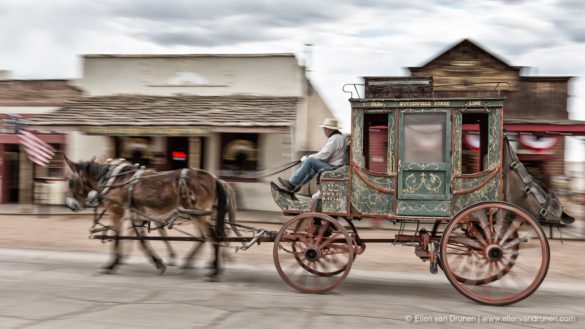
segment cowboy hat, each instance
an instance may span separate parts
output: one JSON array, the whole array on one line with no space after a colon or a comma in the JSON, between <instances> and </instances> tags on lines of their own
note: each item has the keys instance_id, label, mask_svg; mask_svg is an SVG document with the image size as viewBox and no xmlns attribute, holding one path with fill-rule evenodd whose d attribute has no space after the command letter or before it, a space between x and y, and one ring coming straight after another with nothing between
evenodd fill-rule
<instances>
[{"instance_id":1,"label":"cowboy hat","mask_svg":"<svg viewBox=\"0 0 585 329\"><path fill-rule=\"evenodd\" d=\"M340 130L343 128L341 127L340 127L337 120L332 118L326 118L321 126L320 124L319 127L331 129L336 130Z\"/></svg>"}]
</instances>

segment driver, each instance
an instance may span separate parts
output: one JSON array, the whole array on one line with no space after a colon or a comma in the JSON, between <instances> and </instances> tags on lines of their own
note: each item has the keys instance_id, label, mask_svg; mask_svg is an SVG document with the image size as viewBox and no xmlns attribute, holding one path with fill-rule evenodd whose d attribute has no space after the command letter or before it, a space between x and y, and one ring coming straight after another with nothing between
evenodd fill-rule
<instances>
[{"instance_id":1,"label":"driver","mask_svg":"<svg viewBox=\"0 0 585 329\"><path fill-rule=\"evenodd\" d=\"M301 166L292 176L289 180L279 177L278 180L284 189L290 192L297 192L302 186L310 181L321 169L334 167L343 164L347 142L341 132L337 119L327 118L322 125L318 126L323 128L323 132L328 139L326 143L318 153L313 154L301 157Z\"/></svg>"}]
</instances>

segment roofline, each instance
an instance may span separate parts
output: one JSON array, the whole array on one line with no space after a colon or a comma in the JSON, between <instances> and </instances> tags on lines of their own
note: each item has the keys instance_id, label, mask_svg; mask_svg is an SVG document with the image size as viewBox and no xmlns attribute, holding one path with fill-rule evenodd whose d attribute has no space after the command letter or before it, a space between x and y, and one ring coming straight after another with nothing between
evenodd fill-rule
<instances>
[{"instance_id":1,"label":"roofline","mask_svg":"<svg viewBox=\"0 0 585 329\"><path fill-rule=\"evenodd\" d=\"M219 58L255 58L278 57L287 57L296 58L296 55L293 53L251 53L247 54L85 54L81 56L84 58L126 58L130 59L135 58L204 58L208 57Z\"/></svg>"},{"instance_id":2,"label":"roofline","mask_svg":"<svg viewBox=\"0 0 585 329\"><path fill-rule=\"evenodd\" d=\"M466 38L461 41L447 48L441 52L437 55L433 57L422 65L417 67L408 67L409 70L414 70L421 69L427 66L436 60L440 58L446 54L450 51L464 43L469 43L479 48L490 56L494 58L506 66L515 70L520 70L523 66L513 66L508 63L484 48L477 43L467 38Z\"/></svg>"},{"instance_id":3,"label":"roofline","mask_svg":"<svg viewBox=\"0 0 585 329\"><path fill-rule=\"evenodd\" d=\"M101 123L90 124L86 123L63 123L64 120L56 123L44 122L25 121L26 125L30 126L53 127L86 127L84 128L93 127L192 127L195 125L191 123L174 123L169 122L163 123L139 123L135 124L129 123L124 124L120 123L109 125L105 125ZM296 123L292 122L290 123L276 124L272 123L265 125L257 124L251 125L249 124L239 125L197 124L196 127L208 127L231 128L273 128L290 127L296 125Z\"/></svg>"},{"instance_id":4,"label":"roofline","mask_svg":"<svg viewBox=\"0 0 585 329\"><path fill-rule=\"evenodd\" d=\"M412 72L412 71L416 71L422 69L428 64L431 62L427 63L426 62L425 66L414 66L402 67L404 68ZM515 70L519 71L527 67L528 66L516 66L505 64L509 67Z\"/></svg>"},{"instance_id":5,"label":"roofline","mask_svg":"<svg viewBox=\"0 0 585 329\"><path fill-rule=\"evenodd\" d=\"M560 82L568 81L573 78L575 77L571 76L520 76L520 80L524 80L543 81L562 81Z\"/></svg>"},{"instance_id":6,"label":"roofline","mask_svg":"<svg viewBox=\"0 0 585 329\"><path fill-rule=\"evenodd\" d=\"M0 79L0 83L5 82L69 82L74 82L72 81L76 79Z\"/></svg>"},{"instance_id":7,"label":"roofline","mask_svg":"<svg viewBox=\"0 0 585 329\"><path fill-rule=\"evenodd\" d=\"M9 101L11 100L6 101L0 99L0 107L55 107L60 108L66 104L67 100L63 99L57 99L53 101L49 100L31 101Z\"/></svg>"},{"instance_id":8,"label":"roofline","mask_svg":"<svg viewBox=\"0 0 585 329\"><path fill-rule=\"evenodd\" d=\"M409 76L375 76L367 75L369 76L364 76L360 77L363 79L378 78L398 79L412 80L421 79L431 79L434 77L430 75L426 76L415 76L417 77Z\"/></svg>"},{"instance_id":9,"label":"roofline","mask_svg":"<svg viewBox=\"0 0 585 329\"><path fill-rule=\"evenodd\" d=\"M86 100L101 99L124 98L151 98L166 99L189 98L208 99L212 98L225 99L223 98L232 99L277 99L281 100L288 99L292 99L299 100L303 98L302 96L279 96L257 95L238 94L224 95L207 95L185 94L163 95L137 94L112 94L110 95L97 95L87 96L83 95L73 98L67 99L67 103L78 102L82 102Z\"/></svg>"}]
</instances>

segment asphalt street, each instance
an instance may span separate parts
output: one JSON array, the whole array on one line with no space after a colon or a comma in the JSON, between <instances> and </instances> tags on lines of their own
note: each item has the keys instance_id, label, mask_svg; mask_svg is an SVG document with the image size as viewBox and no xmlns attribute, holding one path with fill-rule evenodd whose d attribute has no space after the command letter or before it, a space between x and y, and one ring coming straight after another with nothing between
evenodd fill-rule
<instances>
[{"instance_id":1,"label":"asphalt street","mask_svg":"<svg viewBox=\"0 0 585 329\"><path fill-rule=\"evenodd\" d=\"M546 280L536 293L526 300L507 307L491 307L477 304L460 295L448 282L442 273L433 276L427 272L383 271L363 269L357 264L345 282L334 291L323 295L302 294L294 291L283 282L268 262L239 261L228 264L225 274L220 282L207 282L203 263L197 269L186 272L171 266L163 276L157 276L151 265L140 255L132 255L115 275L99 274L98 268L108 259L108 254L84 251L55 251L0 248L0 328L236 328L448 328L582 328L585 321L585 286L582 281L562 281Z\"/></svg>"}]
</instances>

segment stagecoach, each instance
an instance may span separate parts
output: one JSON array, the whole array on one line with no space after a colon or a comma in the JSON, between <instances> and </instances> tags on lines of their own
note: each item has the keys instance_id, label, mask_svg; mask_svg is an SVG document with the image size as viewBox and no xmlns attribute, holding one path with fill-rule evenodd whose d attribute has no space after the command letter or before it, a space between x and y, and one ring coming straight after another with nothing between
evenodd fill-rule
<instances>
[{"instance_id":1,"label":"stagecoach","mask_svg":"<svg viewBox=\"0 0 585 329\"><path fill-rule=\"evenodd\" d=\"M273 198L284 213L295 216L283 225L275 239L273 253L277 272L287 284L302 292L324 292L335 288L346 278L356 257L364 252L367 243L384 243L413 246L418 257L428 262L431 274L441 269L455 288L466 297L483 304L504 305L520 301L534 292L545 278L550 260L549 246L540 224L563 225L573 220L563 212L557 198L527 172L508 143L503 130L503 98L398 99L380 98L351 98L351 139L348 164L319 173L321 198L294 196L272 183ZM371 239L361 238L353 222L363 218L387 220L397 224L398 234L387 231L389 236ZM463 131L472 133L479 142L479 147L471 157L463 144ZM413 233L406 234L406 226L415 228Z\"/></svg>"},{"instance_id":2,"label":"stagecoach","mask_svg":"<svg viewBox=\"0 0 585 329\"><path fill-rule=\"evenodd\" d=\"M227 234L213 239L216 249L230 242L243 243L237 249L244 250L257 243L274 242L273 256L277 272L288 285L302 292L321 293L334 289L346 278L356 257L364 252L368 243L381 243L413 246L416 256L428 262L431 274L443 271L452 285L461 293L476 302L493 305L504 305L518 302L533 293L545 278L550 260L549 246L541 225L564 225L572 222L572 218L564 213L558 199L528 173L508 143L503 130L503 98L399 98L368 97L351 99L351 137L347 163L343 165L320 172L317 179L321 194L315 198L291 193L271 182L273 199L284 213L292 216L277 232L236 224L231 216L226 232L236 232L237 236ZM153 230L177 229L177 223L213 214L209 209L195 209L189 198L181 200L181 194L189 195L188 185L201 183L201 178L189 180L203 171L185 168L181 172L143 173L140 168L126 167L127 178L119 179L119 166L100 167L95 172L103 172L92 202L97 203L91 238L107 241L140 240L148 255L147 240L204 242L207 238L190 234L186 236L143 236L137 228L139 224ZM170 191L183 191L176 196L178 207L167 219L157 220L135 209L136 188L149 192L139 184L166 178ZM111 235L110 228L99 221L104 214L97 211L116 189L127 188L120 196L128 195L118 206L125 208L136 232L135 236ZM387 220L397 225L398 232L387 230L378 238L362 238L353 223L363 219ZM473 134L480 145L471 152L463 144L464 131ZM159 270L164 271L164 264L156 257L150 254ZM82 184L69 181L72 189ZM223 183L215 178L219 192ZM248 231L250 236L242 236L238 231ZM72 169L79 168L79 164L71 163Z\"/></svg>"}]
</instances>

